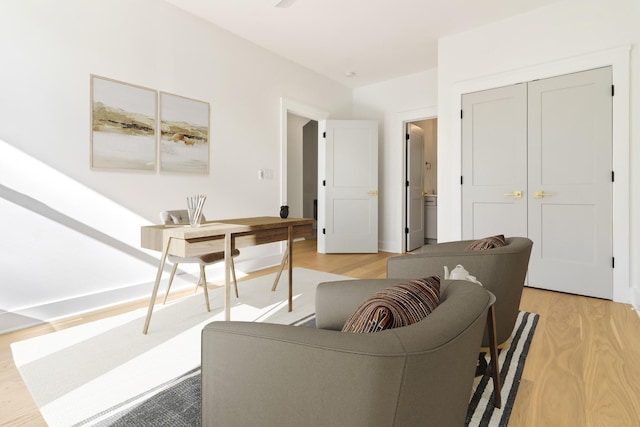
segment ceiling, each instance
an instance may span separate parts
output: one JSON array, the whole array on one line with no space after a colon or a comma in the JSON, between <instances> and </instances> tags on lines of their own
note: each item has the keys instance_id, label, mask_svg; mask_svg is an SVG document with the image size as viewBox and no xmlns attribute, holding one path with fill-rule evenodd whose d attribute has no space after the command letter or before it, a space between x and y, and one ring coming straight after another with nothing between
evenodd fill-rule
<instances>
[{"instance_id":1,"label":"ceiling","mask_svg":"<svg viewBox=\"0 0 640 427\"><path fill-rule=\"evenodd\" d=\"M554 3L562 0L282 0L279 8L274 6L279 0L164 0L277 54L350 87L362 86L426 70L437 66L437 42L439 37L461 32ZM356 73L351 77L345 76L348 72Z\"/></svg>"}]
</instances>

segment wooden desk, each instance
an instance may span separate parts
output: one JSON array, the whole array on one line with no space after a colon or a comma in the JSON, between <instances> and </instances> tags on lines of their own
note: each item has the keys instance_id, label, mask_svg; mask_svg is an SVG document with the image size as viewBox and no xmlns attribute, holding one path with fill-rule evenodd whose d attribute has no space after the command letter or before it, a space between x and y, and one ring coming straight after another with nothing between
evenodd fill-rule
<instances>
[{"instance_id":1,"label":"wooden desk","mask_svg":"<svg viewBox=\"0 0 640 427\"><path fill-rule=\"evenodd\" d=\"M225 320L230 320L230 262L233 249L287 240L287 250L285 254L287 258L289 271L289 284L288 307L292 312L292 248L294 239L308 236L312 234L313 219L295 218L282 219L278 217L255 217L209 221L196 228L192 228L188 225L157 225L141 227L141 247L163 252L159 265L144 327L142 333L147 334L150 321L167 255L171 254L182 257L198 256L210 253L225 251Z\"/></svg>"}]
</instances>

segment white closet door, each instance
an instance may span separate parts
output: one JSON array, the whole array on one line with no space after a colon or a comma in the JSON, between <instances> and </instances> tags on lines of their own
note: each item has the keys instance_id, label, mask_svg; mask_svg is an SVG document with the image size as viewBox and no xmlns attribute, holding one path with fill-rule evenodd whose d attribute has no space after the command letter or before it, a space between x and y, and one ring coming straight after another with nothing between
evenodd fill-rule
<instances>
[{"instance_id":1,"label":"white closet door","mask_svg":"<svg viewBox=\"0 0 640 427\"><path fill-rule=\"evenodd\" d=\"M528 213L529 236L534 242L529 270L529 285L537 287L578 294L611 299L613 290L612 252L612 121L611 68L607 67L533 82L529 83L528 107L529 207Z\"/></svg>"},{"instance_id":2,"label":"white closet door","mask_svg":"<svg viewBox=\"0 0 640 427\"><path fill-rule=\"evenodd\" d=\"M462 190L463 238L470 239L496 234L511 236L527 236L534 241L528 275L528 285L540 288L610 299L613 293L612 140L612 120L611 67L598 69L463 95L462 146L463 186ZM522 191L522 198L516 199L512 191Z\"/></svg>"},{"instance_id":3,"label":"white closet door","mask_svg":"<svg viewBox=\"0 0 640 427\"><path fill-rule=\"evenodd\" d=\"M463 95L462 103L463 107L462 120L462 173L462 233L463 239L473 239L499 234L507 236L527 236L527 208L526 195L527 173L527 122L526 83Z\"/></svg>"}]
</instances>

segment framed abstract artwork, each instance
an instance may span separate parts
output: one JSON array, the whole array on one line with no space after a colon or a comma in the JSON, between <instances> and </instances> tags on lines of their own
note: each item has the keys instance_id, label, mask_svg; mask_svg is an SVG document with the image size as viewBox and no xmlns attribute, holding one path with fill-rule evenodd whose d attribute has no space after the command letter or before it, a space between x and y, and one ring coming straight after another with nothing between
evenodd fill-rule
<instances>
[{"instance_id":1,"label":"framed abstract artwork","mask_svg":"<svg viewBox=\"0 0 640 427\"><path fill-rule=\"evenodd\" d=\"M188 98L160 91L160 172L167 172L198 174L209 174L209 148L210 108L209 103Z\"/></svg>"},{"instance_id":2,"label":"framed abstract artwork","mask_svg":"<svg viewBox=\"0 0 640 427\"><path fill-rule=\"evenodd\" d=\"M157 155L156 133L157 127L157 91L147 88L94 75L91 75L91 169L150 171L156 171Z\"/></svg>"}]
</instances>

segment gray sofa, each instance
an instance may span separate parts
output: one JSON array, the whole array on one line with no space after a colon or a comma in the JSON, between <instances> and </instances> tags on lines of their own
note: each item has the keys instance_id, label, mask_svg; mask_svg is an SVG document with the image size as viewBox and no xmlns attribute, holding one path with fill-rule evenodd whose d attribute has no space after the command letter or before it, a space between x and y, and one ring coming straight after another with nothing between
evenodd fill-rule
<instances>
[{"instance_id":1,"label":"gray sofa","mask_svg":"<svg viewBox=\"0 0 640 427\"><path fill-rule=\"evenodd\" d=\"M396 279L426 277L434 275L443 276L445 264L451 270L458 264L463 265L470 275L475 276L482 285L496 296L495 310L497 342L499 346L507 342L511 336L519 310L519 307L533 243L530 239L522 237L507 237L505 246L481 251L464 251L473 240L449 242L425 246L421 254L400 256L389 258L387 264L387 277ZM482 347L489 347L488 336L485 331Z\"/></svg>"},{"instance_id":2,"label":"gray sofa","mask_svg":"<svg viewBox=\"0 0 640 427\"><path fill-rule=\"evenodd\" d=\"M490 299L489 294L483 288L465 281L444 281L440 305L425 319L412 325L369 334L344 333L339 330L359 304L376 291L399 282L391 279L373 279L321 283L316 290L317 328L248 322L213 322L204 327L202 334L202 425L231 427L248 426L370 427L383 426L408 427L439 426L463 426Z\"/></svg>"}]
</instances>

